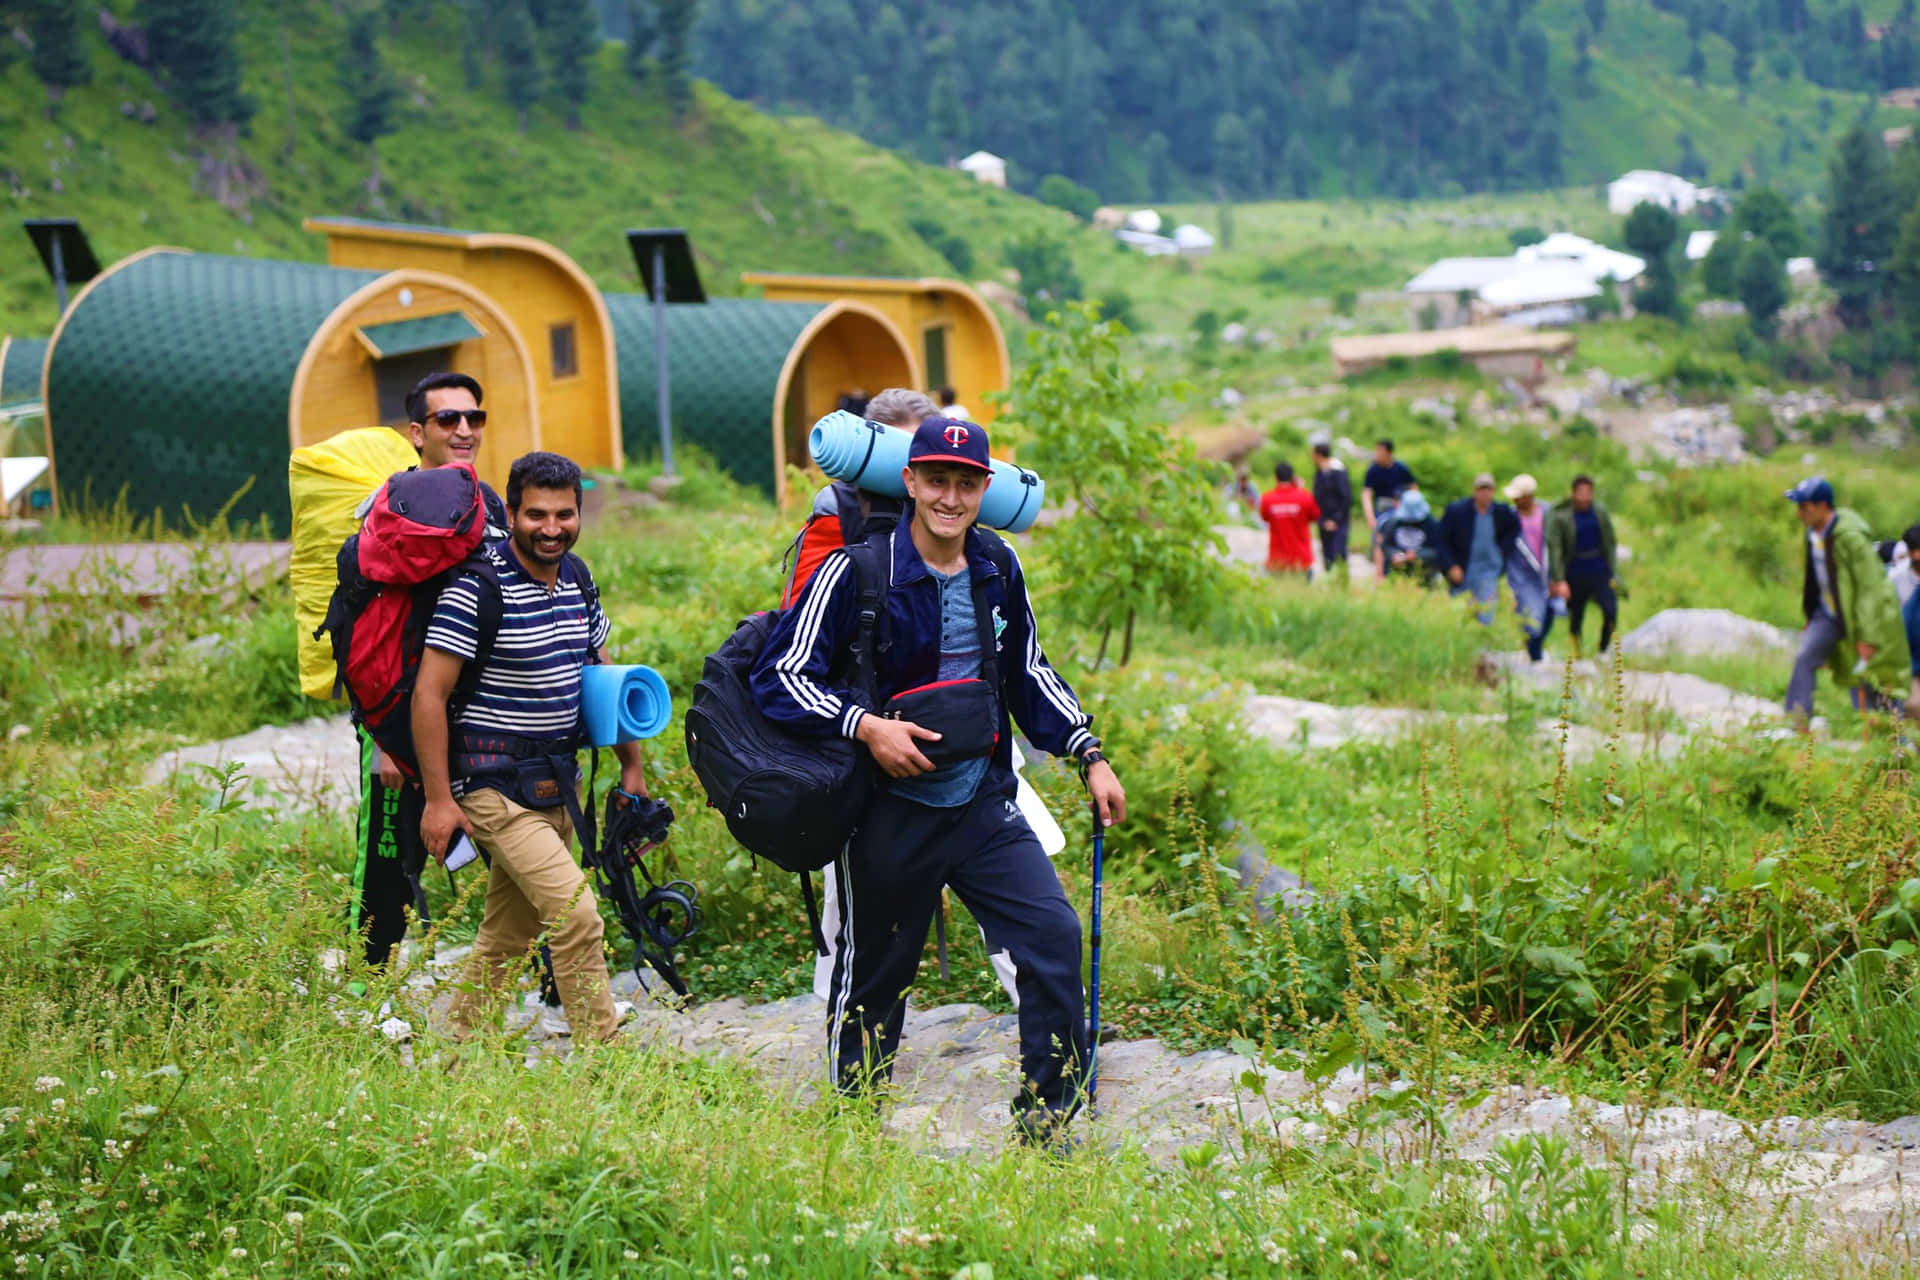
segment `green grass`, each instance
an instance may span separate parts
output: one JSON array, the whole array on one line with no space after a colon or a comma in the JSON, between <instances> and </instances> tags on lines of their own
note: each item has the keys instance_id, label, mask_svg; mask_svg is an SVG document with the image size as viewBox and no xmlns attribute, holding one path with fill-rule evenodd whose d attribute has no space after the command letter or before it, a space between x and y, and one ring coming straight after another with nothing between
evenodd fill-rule
<instances>
[{"instance_id":1,"label":"green grass","mask_svg":"<svg viewBox=\"0 0 1920 1280\"><path fill-rule=\"evenodd\" d=\"M381 142L383 193L367 196L367 151L342 135L347 103L334 67L345 27L337 7L311 0L243 5L247 88L261 106L237 155L257 181L243 208L225 208L197 189L195 146L181 117L148 76L110 53L87 22L83 40L94 60L94 84L71 92L57 122L44 118L44 93L22 58L0 77L0 127L9 139L6 166L17 182L3 198L10 217L79 217L104 264L155 243L254 256L322 260L325 241L300 229L302 218L325 214L371 216L525 233L550 240L572 255L604 290L639 290L623 232L633 226L676 225L689 227L707 289L737 295L744 269L946 276L952 269L908 224L929 215L970 240L989 266L1005 240L1032 229L1066 229L1068 215L944 169L914 163L807 118L769 117L701 85L694 114L682 128L673 127L657 84L637 93L620 71L618 47L601 52L582 131L567 131L556 103L539 105L521 136L495 82L474 93L463 88L459 58L442 55L460 36L450 6L427 28L410 19L387 51L404 82L399 132ZM43 270L24 238L0 259L0 305L8 332L45 334L54 322L54 300ZM148 101L160 110L151 127L121 115L121 105ZM282 66L280 22L290 38L291 67Z\"/></svg>"}]
</instances>

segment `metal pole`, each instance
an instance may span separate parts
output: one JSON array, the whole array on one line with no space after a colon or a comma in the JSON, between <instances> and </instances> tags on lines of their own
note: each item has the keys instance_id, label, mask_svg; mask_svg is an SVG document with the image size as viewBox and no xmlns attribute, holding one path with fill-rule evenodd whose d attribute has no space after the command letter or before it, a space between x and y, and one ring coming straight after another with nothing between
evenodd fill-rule
<instances>
[{"instance_id":1,"label":"metal pole","mask_svg":"<svg viewBox=\"0 0 1920 1280\"><path fill-rule=\"evenodd\" d=\"M668 351L665 257L664 243L655 243L652 267L652 288L654 308L657 393L657 409L660 433L663 474L670 477L676 474L673 460Z\"/></svg>"},{"instance_id":2,"label":"metal pole","mask_svg":"<svg viewBox=\"0 0 1920 1280\"><path fill-rule=\"evenodd\" d=\"M57 302L59 314L64 315L67 305L67 282L65 272L62 239L57 228L51 239L52 275L56 290Z\"/></svg>"},{"instance_id":3,"label":"metal pole","mask_svg":"<svg viewBox=\"0 0 1920 1280\"><path fill-rule=\"evenodd\" d=\"M1097 1114L1098 1067L1097 1063L1100 1032L1100 969L1102 934L1103 844L1104 831L1097 800L1091 800L1093 836L1093 847L1090 944L1091 948L1090 1008L1086 1096L1087 1109L1090 1115Z\"/></svg>"}]
</instances>

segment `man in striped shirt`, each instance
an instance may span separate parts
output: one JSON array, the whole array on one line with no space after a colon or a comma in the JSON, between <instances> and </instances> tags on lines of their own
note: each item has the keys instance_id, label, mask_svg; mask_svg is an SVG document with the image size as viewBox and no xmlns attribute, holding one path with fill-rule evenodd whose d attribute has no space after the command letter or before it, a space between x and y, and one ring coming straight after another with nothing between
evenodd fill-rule
<instances>
[{"instance_id":1,"label":"man in striped shirt","mask_svg":"<svg viewBox=\"0 0 1920 1280\"><path fill-rule=\"evenodd\" d=\"M429 852L442 862L456 831L465 831L491 855L486 902L466 984L454 1000L449 1017L461 1037L494 1016L514 968L544 935L552 955L554 978L577 1044L610 1039L617 1025L603 949L604 928L590 887L571 852L567 801L578 785L577 749L581 668L591 661L605 661L609 627L585 563L569 553L580 530L581 474L574 462L555 454L536 451L513 462L506 492L511 538L486 552L487 570L462 575L443 591L430 624L413 697L412 724L427 799L420 832ZM639 744L616 746L622 769L620 787L630 800L646 796ZM481 664L469 693L450 710L449 697L468 661Z\"/></svg>"}]
</instances>

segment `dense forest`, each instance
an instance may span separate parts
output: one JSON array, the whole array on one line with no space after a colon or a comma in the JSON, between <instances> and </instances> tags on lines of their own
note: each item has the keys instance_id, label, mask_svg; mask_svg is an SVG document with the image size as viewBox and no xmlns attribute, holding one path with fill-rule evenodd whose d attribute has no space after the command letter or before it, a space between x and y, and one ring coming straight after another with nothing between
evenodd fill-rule
<instances>
[{"instance_id":1,"label":"dense forest","mask_svg":"<svg viewBox=\"0 0 1920 1280\"><path fill-rule=\"evenodd\" d=\"M808 113L884 146L939 163L983 147L1010 159L1013 186L1037 193L1049 177L1107 200L1381 194L1398 196L1540 187L1608 178L1621 167L1657 166L1733 185L1765 184L1792 170L1803 187L1834 120L1870 114L1876 93L1920 83L1920 23L1911 0L1870 23L1859 6L1828 0L1227 0L1208 6L1189 0L1051 0L1038 6L1006 0L453 0L333 0L350 31L338 73L354 104L351 136L372 148L370 184L379 182L379 139L396 129L403 68L384 65L383 44L408 32L460 30L456 57L468 89L498 92L518 114L555 106L573 128L596 91L591 70L605 39L620 40L625 87L658 90L682 116L696 75L767 111ZM0 66L24 56L47 87L49 111L91 74L81 35L95 26L123 58L153 71L205 135L245 130L259 103L252 87L273 69L245 64L243 29L278 20L274 6L245 0L140 0L101 7L75 0L0 0Z\"/></svg>"},{"instance_id":2,"label":"dense forest","mask_svg":"<svg viewBox=\"0 0 1920 1280\"><path fill-rule=\"evenodd\" d=\"M1398 195L1556 185L1569 178L1562 139L1565 118L1589 92L1593 47L1607 38L1609 0L1582 0L1572 30L1525 0L1139 0L1130 3L891 0L705 0L695 32L695 68L728 92L771 109L803 109L876 141L941 161L980 145L1014 161L1018 186L1055 171L1115 199L1163 199L1178 192L1242 197L1359 191ZM1684 20L1688 47L1675 51L1667 71L1705 79L1704 38L1725 40L1742 101L1759 65L1776 80L1793 75L1835 92L1864 92L1920 82L1913 0L1890 23L1870 29L1859 7L1815 8L1813 0L1655 0L1653 7Z\"/></svg>"}]
</instances>

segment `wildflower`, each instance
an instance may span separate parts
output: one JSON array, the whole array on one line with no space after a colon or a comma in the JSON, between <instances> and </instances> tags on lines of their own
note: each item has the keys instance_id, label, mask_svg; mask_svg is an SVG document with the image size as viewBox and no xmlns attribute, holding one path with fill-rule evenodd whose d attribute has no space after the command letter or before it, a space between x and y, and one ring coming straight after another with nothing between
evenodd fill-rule
<instances>
[{"instance_id":1,"label":"wildflower","mask_svg":"<svg viewBox=\"0 0 1920 1280\"><path fill-rule=\"evenodd\" d=\"M749 1274L748 1270L743 1265L735 1265L732 1269L731 1273L735 1280L746 1280Z\"/></svg>"},{"instance_id":2,"label":"wildflower","mask_svg":"<svg viewBox=\"0 0 1920 1280\"><path fill-rule=\"evenodd\" d=\"M763 1253L756 1253L751 1260L755 1265L764 1268L770 1265L771 1261L770 1255Z\"/></svg>"},{"instance_id":3,"label":"wildflower","mask_svg":"<svg viewBox=\"0 0 1920 1280\"><path fill-rule=\"evenodd\" d=\"M64 1087L64 1081L56 1076L48 1075L37 1077L33 1086L35 1091L41 1093L47 1093Z\"/></svg>"},{"instance_id":4,"label":"wildflower","mask_svg":"<svg viewBox=\"0 0 1920 1280\"><path fill-rule=\"evenodd\" d=\"M103 1069L99 1074L101 1079L105 1079L110 1081L117 1080L117 1073L111 1069Z\"/></svg>"},{"instance_id":5,"label":"wildflower","mask_svg":"<svg viewBox=\"0 0 1920 1280\"><path fill-rule=\"evenodd\" d=\"M1286 1250L1269 1236L1261 1242L1261 1249L1268 1262L1275 1265L1281 1264L1288 1255Z\"/></svg>"},{"instance_id":6,"label":"wildflower","mask_svg":"<svg viewBox=\"0 0 1920 1280\"><path fill-rule=\"evenodd\" d=\"M623 1250L623 1258L630 1262L639 1260L640 1255L636 1250L630 1249Z\"/></svg>"},{"instance_id":7,"label":"wildflower","mask_svg":"<svg viewBox=\"0 0 1920 1280\"><path fill-rule=\"evenodd\" d=\"M61 1096L55 1096L50 1102L50 1109L56 1113L63 1113L66 1107L66 1099Z\"/></svg>"},{"instance_id":8,"label":"wildflower","mask_svg":"<svg viewBox=\"0 0 1920 1280\"><path fill-rule=\"evenodd\" d=\"M248 1255L248 1251L243 1247L235 1247L230 1250L230 1257L237 1259L245 1259Z\"/></svg>"},{"instance_id":9,"label":"wildflower","mask_svg":"<svg viewBox=\"0 0 1920 1280\"><path fill-rule=\"evenodd\" d=\"M1359 1262L1359 1257L1355 1251L1344 1247L1340 1252L1342 1260L1350 1266L1357 1266Z\"/></svg>"},{"instance_id":10,"label":"wildflower","mask_svg":"<svg viewBox=\"0 0 1920 1280\"><path fill-rule=\"evenodd\" d=\"M290 1211L285 1214L285 1221L288 1226L296 1228L300 1227L304 1221L304 1217L302 1213L297 1211Z\"/></svg>"}]
</instances>

